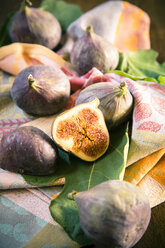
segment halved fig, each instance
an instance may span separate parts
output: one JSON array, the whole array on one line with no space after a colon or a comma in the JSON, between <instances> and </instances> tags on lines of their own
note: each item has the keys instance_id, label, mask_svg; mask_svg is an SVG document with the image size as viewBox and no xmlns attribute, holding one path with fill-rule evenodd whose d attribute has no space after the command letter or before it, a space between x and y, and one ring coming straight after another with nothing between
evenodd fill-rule
<instances>
[{"instance_id":1,"label":"halved fig","mask_svg":"<svg viewBox=\"0 0 165 248\"><path fill-rule=\"evenodd\" d=\"M69 110L64 112L57 117L54 122L52 128L52 136L55 142L63 149L68 152L72 153L78 157L86 161L94 161L103 155L106 151L109 145L109 134L105 122L102 112L97 108L100 102L98 98L96 98L91 102L78 105Z\"/></svg>"}]
</instances>

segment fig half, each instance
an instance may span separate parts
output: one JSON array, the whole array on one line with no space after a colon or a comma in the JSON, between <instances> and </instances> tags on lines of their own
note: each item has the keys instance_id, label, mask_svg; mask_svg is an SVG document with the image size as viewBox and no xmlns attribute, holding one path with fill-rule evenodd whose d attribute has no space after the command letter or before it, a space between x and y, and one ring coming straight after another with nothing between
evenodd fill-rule
<instances>
[{"instance_id":1,"label":"fig half","mask_svg":"<svg viewBox=\"0 0 165 248\"><path fill-rule=\"evenodd\" d=\"M104 119L102 112L98 108L99 103L99 99L97 98L92 101L92 102L79 105L57 116L53 124L52 131L52 136L55 142L62 148L67 152L71 152L75 155L83 160L88 161L94 161L103 155L106 151L108 147L109 143L109 135Z\"/></svg>"},{"instance_id":2,"label":"fig half","mask_svg":"<svg viewBox=\"0 0 165 248\"><path fill-rule=\"evenodd\" d=\"M30 126L20 127L4 135L1 140L0 145L0 166L2 169L17 173L23 174L36 175L50 175L56 171L56 164L58 156L57 147L53 141L48 135L38 128Z\"/></svg>"},{"instance_id":3,"label":"fig half","mask_svg":"<svg viewBox=\"0 0 165 248\"><path fill-rule=\"evenodd\" d=\"M14 102L22 109L29 114L41 116L54 114L61 110L65 105L70 95L70 83L66 75L58 68L48 66L44 65L35 65L27 68L21 71L16 77L13 84L11 91L11 95Z\"/></svg>"}]
</instances>

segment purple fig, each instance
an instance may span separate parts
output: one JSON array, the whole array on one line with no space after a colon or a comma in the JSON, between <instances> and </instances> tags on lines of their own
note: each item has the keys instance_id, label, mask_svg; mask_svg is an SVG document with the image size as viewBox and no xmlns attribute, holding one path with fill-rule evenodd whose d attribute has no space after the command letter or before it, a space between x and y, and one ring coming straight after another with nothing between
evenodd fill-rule
<instances>
[{"instance_id":1,"label":"purple fig","mask_svg":"<svg viewBox=\"0 0 165 248\"><path fill-rule=\"evenodd\" d=\"M80 219L80 224L86 235L96 244L100 247L104 247L125 248L130 248L134 246L141 238L145 232L147 228L150 221L151 215L151 210L149 201L146 195L141 191L139 187L132 184L128 182L119 180L108 180L86 191L78 193L74 192L68 195L69 198L73 197L75 200L78 206L79 215Z\"/></svg>"},{"instance_id":2,"label":"purple fig","mask_svg":"<svg viewBox=\"0 0 165 248\"><path fill-rule=\"evenodd\" d=\"M35 65L27 68L21 71L16 77L13 84L11 91L11 95L14 102L22 109L29 114L41 116L54 114L60 111L64 107L67 102L70 95L70 83L66 75L58 68L48 66L44 65Z\"/></svg>"},{"instance_id":3,"label":"purple fig","mask_svg":"<svg viewBox=\"0 0 165 248\"><path fill-rule=\"evenodd\" d=\"M56 169L56 163L58 155L57 148L55 144L52 140L48 135L38 128L30 126L21 127L14 130L4 135L1 140L0 145L0 166L2 169L17 173L23 174L38 175L48 175L54 173Z\"/></svg>"},{"instance_id":4,"label":"purple fig","mask_svg":"<svg viewBox=\"0 0 165 248\"><path fill-rule=\"evenodd\" d=\"M110 129L114 127L116 127L125 121L128 120L131 115L133 107L133 97L131 93L129 91L125 82L120 83L122 84L111 82L101 82L89 86L83 89L78 96L76 100L76 105L92 101L96 96L100 101L100 103L99 108L102 112L104 116L107 126Z\"/></svg>"},{"instance_id":5,"label":"purple fig","mask_svg":"<svg viewBox=\"0 0 165 248\"><path fill-rule=\"evenodd\" d=\"M92 26L88 26L86 30L85 34L80 38L76 41L70 54L70 59L74 69L81 75L85 74L89 71L94 67L95 67L104 73L109 70L113 70L117 67L119 60L119 55L117 49L109 42L100 36L94 33Z\"/></svg>"},{"instance_id":6,"label":"purple fig","mask_svg":"<svg viewBox=\"0 0 165 248\"><path fill-rule=\"evenodd\" d=\"M47 47L51 49L55 48L60 41L61 39L61 27L58 21L55 16L48 12L37 8L28 7L32 3L28 0L24 0L20 9L16 12L11 21L9 29L9 35L11 39L12 42L20 42L27 43L40 44Z\"/></svg>"}]
</instances>

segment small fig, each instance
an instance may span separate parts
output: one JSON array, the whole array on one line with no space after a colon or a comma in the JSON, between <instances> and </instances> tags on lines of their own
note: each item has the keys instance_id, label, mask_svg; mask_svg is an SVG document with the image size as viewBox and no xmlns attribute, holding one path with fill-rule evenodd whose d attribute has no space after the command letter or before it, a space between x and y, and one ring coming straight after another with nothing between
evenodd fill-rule
<instances>
[{"instance_id":1,"label":"small fig","mask_svg":"<svg viewBox=\"0 0 165 248\"><path fill-rule=\"evenodd\" d=\"M125 181L115 180L108 180L86 191L78 193L73 192L73 197L77 203L79 214L80 220L80 224L86 235L96 244L100 247L128 248L132 247L140 240L147 228L150 220L151 214L151 210L148 198L146 196L138 187L130 183Z\"/></svg>"},{"instance_id":2,"label":"small fig","mask_svg":"<svg viewBox=\"0 0 165 248\"><path fill-rule=\"evenodd\" d=\"M76 71L81 75L86 73L92 69L94 67L95 67L104 73L109 70L113 70L117 67L119 60L119 55L117 49L109 42L105 40L100 36L94 33L92 26L88 26L86 30L85 34L80 38L76 41L71 51L70 58L71 63Z\"/></svg>"},{"instance_id":3,"label":"small fig","mask_svg":"<svg viewBox=\"0 0 165 248\"><path fill-rule=\"evenodd\" d=\"M30 126L20 127L4 135L1 140L0 145L0 166L2 169L17 173L23 174L38 175L49 175L55 172L56 168L56 163L58 155L56 146L52 139L48 135L38 128Z\"/></svg>"},{"instance_id":4,"label":"small fig","mask_svg":"<svg viewBox=\"0 0 165 248\"><path fill-rule=\"evenodd\" d=\"M27 68L21 71L16 77L13 84L11 91L11 95L14 102L22 109L29 114L41 116L54 114L61 110L65 105L70 95L70 83L66 75L58 68L42 65L35 65Z\"/></svg>"},{"instance_id":5,"label":"small fig","mask_svg":"<svg viewBox=\"0 0 165 248\"><path fill-rule=\"evenodd\" d=\"M48 12L40 9L39 8L35 8L29 7L32 3L28 0L24 0L21 6L20 10L17 11L13 17L10 24L9 31L9 35L10 37L12 42L20 42L27 43L40 44L47 47L51 49L55 48L60 41L61 39L61 27L58 21L55 16Z\"/></svg>"},{"instance_id":6,"label":"small fig","mask_svg":"<svg viewBox=\"0 0 165 248\"><path fill-rule=\"evenodd\" d=\"M108 147L109 143L109 134L105 124L104 118L102 112L98 108L99 103L99 99L95 98L92 102L79 105L57 116L53 124L52 131L52 136L55 142L62 148L67 152L71 152L78 157L86 161L94 161L103 155L106 151Z\"/></svg>"},{"instance_id":7,"label":"small fig","mask_svg":"<svg viewBox=\"0 0 165 248\"><path fill-rule=\"evenodd\" d=\"M99 109L101 110L104 116L104 118L109 130L110 129L117 126L128 119L132 110L133 106L133 97L129 91L125 82L122 82L121 84L109 82L100 82L102 83L97 83L89 86L83 89L78 96L76 100L76 105L92 101L96 96L100 101Z\"/></svg>"}]
</instances>

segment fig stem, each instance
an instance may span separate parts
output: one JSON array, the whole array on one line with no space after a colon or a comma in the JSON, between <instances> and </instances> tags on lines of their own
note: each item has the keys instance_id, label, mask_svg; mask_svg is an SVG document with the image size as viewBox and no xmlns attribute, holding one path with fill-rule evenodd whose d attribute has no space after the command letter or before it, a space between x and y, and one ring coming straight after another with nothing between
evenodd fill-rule
<instances>
[{"instance_id":1,"label":"fig stem","mask_svg":"<svg viewBox=\"0 0 165 248\"><path fill-rule=\"evenodd\" d=\"M68 199L73 200L75 199L75 195L79 193L78 192L74 190L72 192L68 193L68 196L67 194Z\"/></svg>"},{"instance_id":2,"label":"fig stem","mask_svg":"<svg viewBox=\"0 0 165 248\"><path fill-rule=\"evenodd\" d=\"M32 74L29 74L28 79L29 86L33 86L32 85L35 81L34 76L33 78Z\"/></svg>"},{"instance_id":3,"label":"fig stem","mask_svg":"<svg viewBox=\"0 0 165 248\"><path fill-rule=\"evenodd\" d=\"M125 81L123 82L121 82L120 85L120 96L125 95L127 91L127 85Z\"/></svg>"},{"instance_id":4,"label":"fig stem","mask_svg":"<svg viewBox=\"0 0 165 248\"><path fill-rule=\"evenodd\" d=\"M29 0L23 0L22 5L21 3L20 11L25 11L25 7L28 6L28 7L32 6L32 2Z\"/></svg>"},{"instance_id":5,"label":"fig stem","mask_svg":"<svg viewBox=\"0 0 165 248\"><path fill-rule=\"evenodd\" d=\"M33 74L29 74L28 79L28 81L29 87L33 88L35 90L39 89L37 88L42 89L42 87L41 86L37 84L37 82L33 76L31 75Z\"/></svg>"},{"instance_id":6,"label":"fig stem","mask_svg":"<svg viewBox=\"0 0 165 248\"><path fill-rule=\"evenodd\" d=\"M94 26L90 25L86 28L86 32L89 36L90 35L93 33L93 27Z\"/></svg>"}]
</instances>

